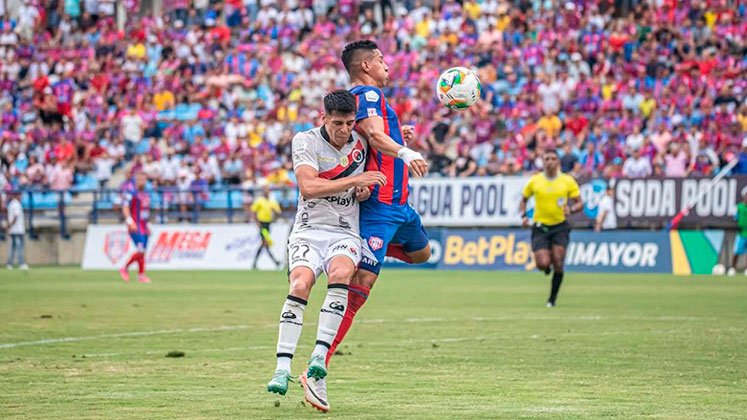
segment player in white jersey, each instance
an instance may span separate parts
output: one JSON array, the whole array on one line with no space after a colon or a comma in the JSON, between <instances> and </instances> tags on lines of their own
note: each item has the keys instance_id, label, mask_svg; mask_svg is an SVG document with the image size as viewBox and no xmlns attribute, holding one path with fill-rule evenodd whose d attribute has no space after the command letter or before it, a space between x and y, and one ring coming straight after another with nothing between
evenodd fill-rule
<instances>
[{"instance_id":1,"label":"player in white jersey","mask_svg":"<svg viewBox=\"0 0 747 420\"><path fill-rule=\"evenodd\" d=\"M289 239L288 248L290 290L281 311L277 349L277 368L267 387L268 391L283 395L287 392L291 363L302 329L304 312L311 289L317 277L324 271L328 278L328 289L319 317L316 345L310 359L306 376L301 380L320 381L326 377L325 357L338 329L347 305L348 285L360 260L361 242L359 235L359 200L366 200L370 194L369 187L386 185L386 177L379 171L364 172L367 147L366 140L353 131L357 107L355 97L345 89L329 93L324 99L324 126L296 134L292 144L292 158L300 192L296 220ZM329 408L325 395L314 394L313 388L306 387L308 401L323 412Z\"/></svg>"}]
</instances>

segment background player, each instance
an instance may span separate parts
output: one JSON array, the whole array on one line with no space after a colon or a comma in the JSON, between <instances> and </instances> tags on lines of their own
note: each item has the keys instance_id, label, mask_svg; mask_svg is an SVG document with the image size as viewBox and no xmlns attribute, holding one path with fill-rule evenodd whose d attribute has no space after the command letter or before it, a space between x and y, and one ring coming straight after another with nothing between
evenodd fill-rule
<instances>
[{"instance_id":1,"label":"background player","mask_svg":"<svg viewBox=\"0 0 747 420\"><path fill-rule=\"evenodd\" d=\"M520 205L523 226L527 227L531 223L526 213L526 208L529 198L534 196L535 200L534 217L535 222L532 228L531 239L537 268L547 274L554 270L552 280L551 292L546 307L554 307L563 278L564 270L564 262L571 229L571 225L567 220L567 215L583 210L583 203L580 199L580 193L578 185L572 177L561 172L559 168L560 164L556 149L550 149L543 153L544 170L532 176L525 187Z\"/></svg>"},{"instance_id":2,"label":"background player","mask_svg":"<svg viewBox=\"0 0 747 420\"><path fill-rule=\"evenodd\" d=\"M747 253L747 192L742 197L742 201L737 204L737 211L735 215L738 230L737 231L737 243L731 263L731 266L727 273L730 277L736 274L736 270L738 257ZM747 270L745 270L745 274L747 274Z\"/></svg>"},{"instance_id":3,"label":"background player","mask_svg":"<svg viewBox=\"0 0 747 420\"><path fill-rule=\"evenodd\" d=\"M349 303L343 322L327 356L327 362L347 333L357 312L367 299L371 288L377 279L385 254L394 256L406 262L419 263L426 262L431 254L428 238L419 216L407 201L409 192L408 167L417 176L425 176L428 165L420 154L406 147L406 142L412 139L415 129L411 126L401 127L397 116L380 90L389 82L388 67L381 52L373 41L364 40L347 44L342 53L342 61L350 77L353 87L351 91L357 99L356 130L365 136L369 143L369 152L366 169L380 171L388 178L386 185L373 187L370 199L361 204L360 219L361 236L364 242L362 261L351 283L348 297Z\"/></svg>"},{"instance_id":4,"label":"background player","mask_svg":"<svg viewBox=\"0 0 747 420\"><path fill-rule=\"evenodd\" d=\"M327 372L325 360L330 345L336 334L348 303L348 285L360 260L361 240L359 234L359 208L357 200L369 198L369 186L383 187L386 183L386 177L379 171L363 171L367 144L364 138L353 131L356 107L354 96L349 91L339 90L324 97L324 126L296 134L292 144L292 159L300 191L297 214L288 245L290 291L281 311L277 349L277 368L267 387L268 391L283 395L287 392L291 363L302 329L304 313L311 288L320 274L326 272L328 279L328 290L320 312L315 347L309 362L307 374L301 376L307 399L313 406L323 411L329 410L324 382ZM307 378L315 383L307 387Z\"/></svg>"},{"instance_id":5,"label":"background player","mask_svg":"<svg viewBox=\"0 0 747 420\"><path fill-rule=\"evenodd\" d=\"M130 235L136 247L135 251L130 257L124 267L120 269L120 275L125 282L129 282L129 266L135 261L138 266L138 281L142 283L150 283L151 280L145 275L145 252L147 247L148 239L150 233L148 225L148 221L150 212L150 194L145 189L147 179L144 172L137 172L134 183L124 187L122 211Z\"/></svg>"},{"instance_id":6,"label":"background player","mask_svg":"<svg viewBox=\"0 0 747 420\"><path fill-rule=\"evenodd\" d=\"M271 195L271 190L269 186L263 187L263 195L255 200L251 205L251 209L259 225L261 241L262 241L254 260L254 268L256 270L259 257L263 249L266 249L268 254L276 266L281 265L272 253L270 248L273 243L270 233L271 224L281 213L281 209L279 203Z\"/></svg>"}]
</instances>

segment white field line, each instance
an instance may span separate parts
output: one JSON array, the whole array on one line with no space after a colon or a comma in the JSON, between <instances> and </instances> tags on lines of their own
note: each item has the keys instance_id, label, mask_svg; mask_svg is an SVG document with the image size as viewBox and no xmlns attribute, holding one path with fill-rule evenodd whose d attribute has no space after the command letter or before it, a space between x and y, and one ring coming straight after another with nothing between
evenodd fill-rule
<instances>
[{"instance_id":1,"label":"white field line","mask_svg":"<svg viewBox=\"0 0 747 420\"><path fill-rule=\"evenodd\" d=\"M263 326L242 325L209 327L202 327L183 329L167 329L96 335L88 336L52 338L30 341L7 343L0 343L0 349L5 349L21 347L97 340L111 338L120 338L141 337L174 334L232 331L266 327L276 328L277 324L267 324ZM491 322L517 320L550 320L571 321L575 320L584 321L595 321L614 318L592 315L569 317L556 317L548 316L511 316L459 318L407 318L403 320L369 319L361 319L356 323L367 324L400 323L439 323L472 321L477 322ZM621 317L620 319L634 320L665 321L692 321L704 319L697 317L667 316L659 316L657 317ZM316 324L309 322L306 326L313 326Z\"/></svg>"}]
</instances>

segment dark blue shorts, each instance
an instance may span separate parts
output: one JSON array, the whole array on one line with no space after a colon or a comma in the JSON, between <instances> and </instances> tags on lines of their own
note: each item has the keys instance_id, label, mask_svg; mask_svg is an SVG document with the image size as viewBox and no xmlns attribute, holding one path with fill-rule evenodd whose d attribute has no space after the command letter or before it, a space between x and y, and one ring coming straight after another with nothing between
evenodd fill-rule
<instances>
[{"instance_id":1,"label":"dark blue shorts","mask_svg":"<svg viewBox=\"0 0 747 420\"><path fill-rule=\"evenodd\" d=\"M131 232L130 235L138 251L143 252L146 250L149 236L143 233Z\"/></svg>"},{"instance_id":2,"label":"dark blue shorts","mask_svg":"<svg viewBox=\"0 0 747 420\"><path fill-rule=\"evenodd\" d=\"M373 200L361 202L360 209L360 233L364 244L361 263L360 261L359 268L378 274L387 251L388 245L393 244L402 245L404 252L413 252L421 250L428 246L429 240L418 214L409 204L401 205L391 205L383 204Z\"/></svg>"}]
</instances>

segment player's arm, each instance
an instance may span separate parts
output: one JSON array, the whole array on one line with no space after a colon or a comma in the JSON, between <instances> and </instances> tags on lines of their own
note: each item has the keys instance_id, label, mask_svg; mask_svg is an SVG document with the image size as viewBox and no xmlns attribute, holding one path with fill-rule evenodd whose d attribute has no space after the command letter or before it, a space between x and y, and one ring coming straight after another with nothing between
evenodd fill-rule
<instances>
[{"instance_id":1,"label":"player's arm","mask_svg":"<svg viewBox=\"0 0 747 420\"><path fill-rule=\"evenodd\" d=\"M522 194L522 198L519 206L519 210L522 218L522 226L526 227L530 224L530 220L527 214L527 206L529 198L533 195L533 187L532 182L533 178L530 178L529 182L525 186Z\"/></svg>"},{"instance_id":2,"label":"player's arm","mask_svg":"<svg viewBox=\"0 0 747 420\"><path fill-rule=\"evenodd\" d=\"M127 194L123 200L122 207L122 213L126 224L129 230L133 231L136 230L134 219L132 217L129 206L131 199Z\"/></svg>"},{"instance_id":3,"label":"player's arm","mask_svg":"<svg viewBox=\"0 0 747 420\"><path fill-rule=\"evenodd\" d=\"M607 210L602 210L604 211L600 211L597 217L594 230L598 232L602 230L602 224L606 217L608 212Z\"/></svg>"},{"instance_id":4,"label":"player's arm","mask_svg":"<svg viewBox=\"0 0 747 420\"><path fill-rule=\"evenodd\" d=\"M569 191L568 196L568 202L567 209L569 214L580 212L583 208L584 205L581 199L580 194L580 190L578 185L574 179L569 176L568 181L568 187Z\"/></svg>"},{"instance_id":5,"label":"player's arm","mask_svg":"<svg viewBox=\"0 0 747 420\"><path fill-rule=\"evenodd\" d=\"M325 179L318 176L318 172L314 167L307 165L301 165L296 168L295 172L301 194L305 199L314 199L344 192L354 187L384 186L386 183L386 178L380 171L368 171L358 175L332 180Z\"/></svg>"},{"instance_id":6,"label":"player's arm","mask_svg":"<svg viewBox=\"0 0 747 420\"><path fill-rule=\"evenodd\" d=\"M385 131L383 118L379 116L371 116L357 121L357 130L367 138L370 146L383 153L389 156L402 159L417 177L422 177L427 174L428 164L420 153L396 143Z\"/></svg>"}]
</instances>

